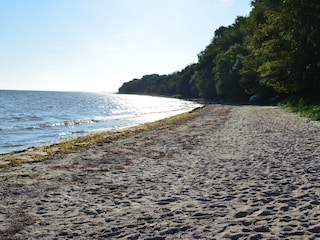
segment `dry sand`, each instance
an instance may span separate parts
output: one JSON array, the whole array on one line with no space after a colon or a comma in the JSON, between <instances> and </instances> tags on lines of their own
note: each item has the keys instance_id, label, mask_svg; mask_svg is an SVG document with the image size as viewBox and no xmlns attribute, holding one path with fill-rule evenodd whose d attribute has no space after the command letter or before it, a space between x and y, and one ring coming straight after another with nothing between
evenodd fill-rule
<instances>
[{"instance_id":1,"label":"dry sand","mask_svg":"<svg viewBox=\"0 0 320 240\"><path fill-rule=\"evenodd\" d=\"M41 162L7 165L0 170L0 239L164 239L320 239L320 122L312 122L274 107L209 105L188 118L147 131L134 134L125 138L109 141L67 154L57 155Z\"/></svg>"}]
</instances>

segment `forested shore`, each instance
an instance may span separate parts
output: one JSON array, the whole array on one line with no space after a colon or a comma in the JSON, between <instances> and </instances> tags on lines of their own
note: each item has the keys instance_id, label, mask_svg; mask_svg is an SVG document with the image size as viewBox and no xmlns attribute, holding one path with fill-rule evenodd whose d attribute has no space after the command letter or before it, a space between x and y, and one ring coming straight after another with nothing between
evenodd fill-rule
<instances>
[{"instance_id":1,"label":"forested shore","mask_svg":"<svg viewBox=\"0 0 320 240\"><path fill-rule=\"evenodd\" d=\"M214 36L210 43L203 51L198 54L198 62L187 66L183 69L174 73L161 75L157 74L148 74L139 79L134 79L123 84L119 89L119 93L128 93L169 96L183 98L199 98L214 99L226 102L239 103L247 102L253 95L263 103L273 98L286 99L287 106L295 106L298 111L309 105L313 112L315 119L320 118L319 96L320 84L320 47L318 43L320 38L320 2L311 0L253 0L252 9L248 16L239 16L231 26L222 26L214 31Z\"/></svg>"}]
</instances>

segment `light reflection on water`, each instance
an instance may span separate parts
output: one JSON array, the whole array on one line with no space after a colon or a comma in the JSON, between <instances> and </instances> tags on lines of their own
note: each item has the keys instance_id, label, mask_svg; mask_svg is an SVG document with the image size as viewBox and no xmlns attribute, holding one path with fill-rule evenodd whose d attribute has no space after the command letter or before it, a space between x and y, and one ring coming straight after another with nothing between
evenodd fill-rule
<instances>
[{"instance_id":1,"label":"light reflection on water","mask_svg":"<svg viewBox=\"0 0 320 240\"><path fill-rule=\"evenodd\" d=\"M71 137L83 135L94 132L114 130L132 126L146 122L150 122L191 110L199 105L195 103L181 100L157 97L130 95L122 95L106 93L55 92L27 91L0 91L0 153L24 149L31 146L35 146L51 144Z\"/></svg>"}]
</instances>

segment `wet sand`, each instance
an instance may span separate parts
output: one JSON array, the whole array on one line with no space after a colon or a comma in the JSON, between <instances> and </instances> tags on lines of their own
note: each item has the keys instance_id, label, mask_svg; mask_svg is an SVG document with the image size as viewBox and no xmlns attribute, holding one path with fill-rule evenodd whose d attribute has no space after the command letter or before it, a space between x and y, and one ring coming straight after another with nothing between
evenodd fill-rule
<instances>
[{"instance_id":1,"label":"wet sand","mask_svg":"<svg viewBox=\"0 0 320 240\"><path fill-rule=\"evenodd\" d=\"M72 153L57 154L42 161L4 165L0 171L0 239L174 239L320 239L320 122L313 122L275 107L209 105L178 121L130 134L124 138L109 139L86 148L77 148Z\"/></svg>"}]
</instances>

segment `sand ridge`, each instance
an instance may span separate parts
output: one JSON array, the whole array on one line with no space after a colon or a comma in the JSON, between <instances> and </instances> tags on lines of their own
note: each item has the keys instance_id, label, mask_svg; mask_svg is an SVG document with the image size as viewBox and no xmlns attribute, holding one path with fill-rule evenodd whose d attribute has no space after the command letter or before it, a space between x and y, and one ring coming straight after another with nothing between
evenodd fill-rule
<instances>
[{"instance_id":1,"label":"sand ridge","mask_svg":"<svg viewBox=\"0 0 320 240\"><path fill-rule=\"evenodd\" d=\"M163 125L151 130L137 133L125 138L98 144L82 151L57 156L48 161L13 165L0 171L0 239L166 239L316 239L320 237L320 123L309 121L275 107L210 105L199 110L199 114L172 124Z\"/></svg>"}]
</instances>

